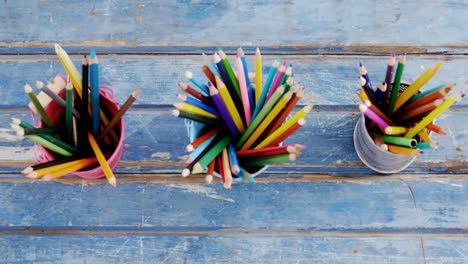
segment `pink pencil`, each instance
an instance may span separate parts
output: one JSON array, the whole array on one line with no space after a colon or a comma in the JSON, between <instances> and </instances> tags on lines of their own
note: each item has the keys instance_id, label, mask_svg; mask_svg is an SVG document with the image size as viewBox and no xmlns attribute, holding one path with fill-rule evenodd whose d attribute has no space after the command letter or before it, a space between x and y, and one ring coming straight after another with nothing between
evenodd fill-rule
<instances>
[{"instance_id":1,"label":"pink pencil","mask_svg":"<svg viewBox=\"0 0 468 264\"><path fill-rule=\"evenodd\" d=\"M284 61L282 65L279 68L271 85L265 101L265 103L268 102L268 101L272 95L273 95L277 88L279 86L284 74L285 74L286 66L286 61Z\"/></svg>"},{"instance_id":2,"label":"pink pencil","mask_svg":"<svg viewBox=\"0 0 468 264\"><path fill-rule=\"evenodd\" d=\"M379 127L383 132L389 126L386 122L373 111L367 106L364 104L360 104L359 108L361 112L365 114L365 116L366 116L379 126Z\"/></svg>"},{"instance_id":3,"label":"pink pencil","mask_svg":"<svg viewBox=\"0 0 468 264\"><path fill-rule=\"evenodd\" d=\"M239 56L237 55L235 60L235 64L237 76L238 78L240 89L244 111L246 123L247 126L249 126L251 119L252 114L251 116L250 102L248 94L248 89L247 87L243 65Z\"/></svg>"}]
</instances>

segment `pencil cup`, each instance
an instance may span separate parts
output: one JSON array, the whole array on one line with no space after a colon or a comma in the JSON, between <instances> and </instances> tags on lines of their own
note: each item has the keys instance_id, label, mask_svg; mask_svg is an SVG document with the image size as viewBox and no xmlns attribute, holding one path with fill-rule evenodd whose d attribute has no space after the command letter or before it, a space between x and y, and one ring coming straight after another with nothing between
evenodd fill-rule
<instances>
[{"instance_id":1,"label":"pencil cup","mask_svg":"<svg viewBox=\"0 0 468 264\"><path fill-rule=\"evenodd\" d=\"M105 113L109 117L115 114L120 108L114 97L112 88L101 84L100 89L100 102L101 108ZM107 151L111 154L107 161L112 170L117 166L121 159L123 152L124 122L122 117L115 130L119 138L118 143ZM64 119L63 116L65 113L65 109L53 101L44 109L56 127L63 127L62 123ZM86 179L95 179L104 177L105 175L101 167L99 166L86 170L77 171L71 174L73 174ZM35 150L35 159L40 163L51 161L57 158L56 154L41 146L42 145L35 144L35 148L41 150L39 155ZM58 94L63 98L65 97L65 89ZM42 119L39 121L39 127L43 127Z\"/></svg>"},{"instance_id":2,"label":"pencil cup","mask_svg":"<svg viewBox=\"0 0 468 264\"><path fill-rule=\"evenodd\" d=\"M189 138L191 142L198 138L200 135L202 131L205 126L205 124L186 119L185 120L185 124L187 129L187 133ZM252 178L257 176L266 170L269 166L265 166L263 167L245 167L244 169L248 172L250 173L250 177L252 177ZM240 182L244 181L244 179L240 177L236 177L238 178L232 178L236 181ZM220 179L221 177L215 170L213 174Z\"/></svg>"},{"instance_id":3,"label":"pencil cup","mask_svg":"<svg viewBox=\"0 0 468 264\"><path fill-rule=\"evenodd\" d=\"M384 174L389 174L396 173L403 170L412 164L416 157L395 154L380 148L375 144L366 127L365 116L361 115L355 127L353 136L354 146L357 154L361 160L366 166L375 171Z\"/></svg>"}]
</instances>

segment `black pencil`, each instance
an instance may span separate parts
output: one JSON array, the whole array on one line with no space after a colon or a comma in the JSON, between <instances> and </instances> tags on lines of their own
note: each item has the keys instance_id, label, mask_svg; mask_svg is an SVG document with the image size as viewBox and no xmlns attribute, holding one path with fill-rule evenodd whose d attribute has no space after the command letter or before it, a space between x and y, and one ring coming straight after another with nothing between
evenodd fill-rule
<instances>
[{"instance_id":1,"label":"black pencil","mask_svg":"<svg viewBox=\"0 0 468 264\"><path fill-rule=\"evenodd\" d=\"M79 145L79 151L86 151L88 148L88 143L87 136L89 121L90 123L88 110L89 106L88 91L88 63L87 58L85 55L82 61L82 95L80 107L80 123L78 133L79 137L78 141Z\"/></svg>"}]
</instances>

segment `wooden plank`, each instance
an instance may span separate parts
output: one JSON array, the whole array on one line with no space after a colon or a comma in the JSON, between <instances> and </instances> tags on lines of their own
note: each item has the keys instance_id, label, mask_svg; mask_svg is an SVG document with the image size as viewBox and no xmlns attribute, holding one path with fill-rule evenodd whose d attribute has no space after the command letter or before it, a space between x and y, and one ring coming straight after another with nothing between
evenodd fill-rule
<instances>
[{"instance_id":1,"label":"wooden plank","mask_svg":"<svg viewBox=\"0 0 468 264\"><path fill-rule=\"evenodd\" d=\"M30 2L7 1L0 12L0 22L4 26L0 36L3 45L37 46L46 45L57 40L79 46L159 46L208 45L213 42L232 46L242 44L276 46L320 46L337 45L344 49L360 49L352 45L395 45L464 46L468 40L462 25L468 24L465 14L468 7L466 3L461 1L453 2L435 1L422 5L417 1L379 3L372 1L347 2L335 1L315 2L311 5L308 0L289 1L283 0L268 2L254 0L237 2L223 1L157 1L116 3L109 1L74 1L63 4L52 1ZM94 28L93 33L83 34L82 28Z\"/></svg>"},{"instance_id":2,"label":"wooden plank","mask_svg":"<svg viewBox=\"0 0 468 264\"><path fill-rule=\"evenodd\" d=\"M466 239L460 240L448 238L424 238L424 247L420 247L422 239L418 237L374 237L286 236L264 235L258 236L228 235L88 235L14 235L0 236L0 252L6 262L86 263L144 263L148 262L167 263L317 263L458 263L466 261ZM454 245L460 252L453 251Z\"/></svg>"},{"instance_id":3,"label":"wooden plank","mask_svg":"<svg viewBox=\"0 0 468 264\"><path fill-rule=\"evenodd\" d=\"M143 93L134 105L142 107L157 105L167 106L178 100L176 95L182 92L176 83L189 81L184 77L185 70L191 70L196 75L205 80L201 67L204 63L201 55L191 56L170 56L130 55L120 56L100 56L100 73L101 83L112 86L116 92L116 97L119 102L124 102L130 93L139 87ZM386 71L387 56L309 56L285 55L280 57L293 65L295 80L306 87L306 96L301 100L301 104L312 103L324 109L349 109L358 100L355 92L359 85L357 79L359 74L358 65L361 60L365 64L374 83L382 81ZM46 83L54 78L57 73L65 74L64 69L55 56L34 56L0 56L1 73L0 93L4 99L0 103L0 108L23 108L28 104L28 98L24 94L22 87L25 82L33 84L37 79ZM428 89L442 83L453 82L457 83L456 90L466 91L468 82L464 69L467 62L467 56L408 56L408 62L405 68L404 79L410 81L415 79L427 68L439 61L443 61L443 66L440 71L424 88ZM264 56L264 75L267 75L271 64L276 56ZM252 72L254 68L253 61L255 56L248 56L249 68ZM71 56L80 70L81 56ZM463 100L454 107L467 107L468 100ZM210 49L204 52L211 53Z\"/></svg>"},{"instance_id":4,"label":"wooden plank","mask_svg":"<svg viewBox=\"0 0 468 264\"><path fill-rule=\"evenodd\" d=\"M126 123L123 162L116 171L121 173L132 172L158 172L170 170L180 171L183 165L182 161L187 154L184 150L185 145L189 143L187 132L183 119L173 117L169 110L160 109L129 111L125 118ZM304 143L307 147L295 162L276 167L270 167L267 172L273 172L278 171L304 173L326 173L339 172L343 174L355 172L371 173L360 161L355 152L352 137L355 125L360 114L344 112L311 112L307 124L289 139L285 143ZM449 132L447 136L433 135L433 139L439 141L439 148L435 151L427 150L408 171L419 172L466 172L467 166L468 149L464 147L468 142L466 123L468 118L464 112L450 112L438 118L438 124ZM5 167L0 169L5 172L17 171L22 167L32 163L33 157L32 143L25 139L20 141L8 128L2 128L0 132L0 160ZM0 111L0 121L7 126L11 117L16 117L26 120L30 120L29 113L13 111Z\"/></svg>"},{"instance_id":5,"label":"wooden plank","mask_svg":"<svg viewBox=\"0 0 468 264\"><path fill-rule=\"evenodd\" d=\"M95 185L65 184L49 182L23 183L1 183L0 230L9 231L30 230L46 230L145 231L256 231L287 232L310 231L333 232L411 232L433 233L444 232L466 234L468 218L465 209L468 205L466 194L468 186L467 180L438 179L430 181L405 181L403 176L401 181L381 181L287 182L280 182L249 184L236 184L229 193L220 185L145 183L120 183L116 189L103 182Z\"/></svg>"}]
</instances>

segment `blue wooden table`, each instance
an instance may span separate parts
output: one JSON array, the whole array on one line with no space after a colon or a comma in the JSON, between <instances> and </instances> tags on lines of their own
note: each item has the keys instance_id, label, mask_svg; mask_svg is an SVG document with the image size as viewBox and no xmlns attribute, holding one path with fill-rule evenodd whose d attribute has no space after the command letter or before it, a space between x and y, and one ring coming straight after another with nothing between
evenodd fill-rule
<instances>
[{"instance_id":1,"label":"blue wooden table","mask_svg":"<svg viewBox=\"0 0 468 264\"><path fill-rule=\"evenodd\" d=\"M464 1L314 1L301 0L247 1L16 1L4 0L0 9L0 156L0 263L468 263L468 256L468 147L468 100L462 101L437 120L448 132L447 136L435 136L441 147L436 151L427 151L410 167L401 173L385 176L374 173L360 162L353 148L352 133L358 117L356 91L359 61L364 62L372 76L384 76L388 55L393 51L409 55L404 78L411 81L437 61L443 61L443 67L427 86L453 81L460 92L467 89L468 37L468 3ZM232 56L237 45L242 45L253 68L254 48L260 45L266 64L279 57L293 63L295 76L307 89L301 105L314 103L308 124L289 140L302 143L308 146L296 162L271 167L252 184L236 184L227 192L218 181L208 186L202 176L180 177L187 137L183 120L173 117L170 111L180 92L176 82L185 81L185 69L201 75L202 52L209 53L220 46ZM30 118L22 86L24 82L49 81L58 73L66 73L54 53L53 45L56 41L65 47L78 67L82 54L96 47L101 60L101 82L113 87L121 104L134 89L141 88L142 95L126 116L124 157L115 171L120 185L114 189L103 180L89 181L70 176L53 182L30 181L18 173L33 162L32 142L18 139L8 128L10 117Z\"/></svg>"}]
</instances>

